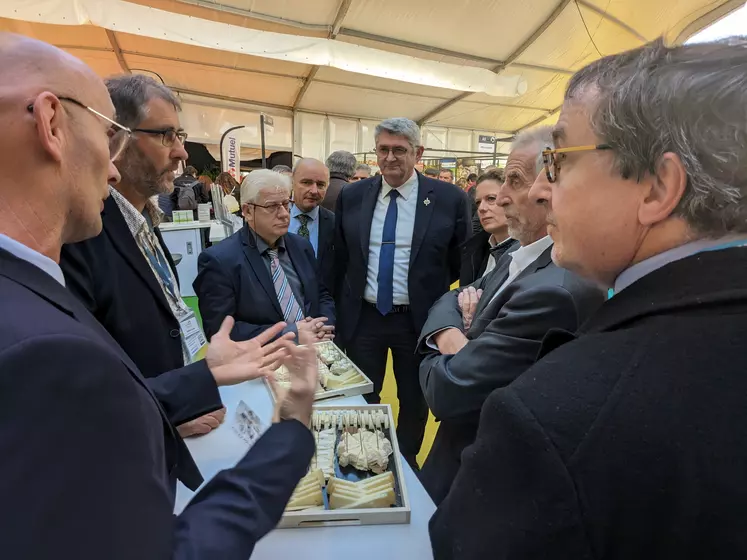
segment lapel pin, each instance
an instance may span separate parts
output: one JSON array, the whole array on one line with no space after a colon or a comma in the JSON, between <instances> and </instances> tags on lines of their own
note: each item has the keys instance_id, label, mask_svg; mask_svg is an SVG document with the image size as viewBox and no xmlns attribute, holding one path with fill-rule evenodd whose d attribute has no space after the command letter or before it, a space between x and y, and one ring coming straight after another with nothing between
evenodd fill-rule
<instances>
[{"instance_id":1,"label":"lapel pin","mask_svg":"<svg viewBox=\"0 0 747 560\"><path fill-rule=\"evenodd\" d=\"M429 205L431 201L430 202L429 198L426 198L423 203L424 203L425 206L428 206Z\"/></svg>"}]
</instances>

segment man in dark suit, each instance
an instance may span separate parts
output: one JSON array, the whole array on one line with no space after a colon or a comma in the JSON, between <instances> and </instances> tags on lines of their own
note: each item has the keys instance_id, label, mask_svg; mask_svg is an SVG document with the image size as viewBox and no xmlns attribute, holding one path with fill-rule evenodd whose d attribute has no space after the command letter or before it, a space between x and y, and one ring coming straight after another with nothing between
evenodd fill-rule
<instances>
[{"instance_id":1,"label":"man in dark suit","mask_svg":"<svg viewBox=\"0 0 747 560\"><path fill-rule=\"evenodd\" d=\"M502 255L518 243L509 236L507 223L503 207L497 203L501 187L504 181L503 173L492 171L477 179L477 185L473 188L477 209L476 216L481 224L480 231L474 234L463 244L459 280L461 286L467 286L492 271Z\"/></svg>"},{"instance_id":2,"label":"man in dark suit","mask_svg":"<svg viewBox=\"0 0 747 560\"><path fill-rule=\"evenodd\" d=\"M136 132L117 162L122 178L104 204L102 233L95 238L63 247L60 264L65 274L67 286L121 346L145 377L178 390L180 385L157 378L160 374L188 366L190 374L213 379L199 351L207 341L190 309L181 298L176 268L159 230L161 214L152 200L153 195L172 193L174 186L174 172L187 157L180 135L179 100L169 89L153 79L142 75L127 75L108 80L107 85L119 122L131 129L165 131L157 134ZM225 411L216 397L216 410L177 427L183 437L203 434L218 426L223 419ZM186 332L194 332L189 340Z\"/></svg>"},{"instance_id":3,"label":"man in dark suit","mask_svg":"<svg viewBox=\"0 0 747 560\"><path fill-rule=\"evenodd\" d=\"M336 208L336 202L340 193L347 185L355 173L357 161L354 155L349 152L341 150L330 153L326 161L326 165L330 172L330 176L328 188L322 202L322 206L327 209L334 212Z\"/></svg>"},{"instance_id":4,"label":"man in dark suit","mask_svg":"<svg viewBox=\"0 0 747 560\"><path fill-rule=\"evenodd\" d=\"M419 356L415 354L417 339L430 307L459 276L460 247L470 233L468 201L466 195L452 185L424 177L413 169L423 152L418 125L407 119L397 118L384 121L376 128L376 151L382 176L364 180L346 187L338 199L336 214L336 234L338 334L350 357L374 382L374 394L366 396L369 402L378 402L385 374L388 351L392 351L400 407L397 432L401 451L408 462L415 468L427 418L427 409L418 381Z\"/></svg>"},{"instance_id":5,"label":"man in dark suit","mask_svg":"<svg viewBox=\"0 0 747 560\"><path fill-rule=\"evenodd\" d=\"M614 296L574 335L557 331L545 340L540 361L507 387L493 392L484 405L476 441L463 455L463 464L450 493L430 523L435 559L530 558L690 559L747 557L747 424L744 334L747 329L747 177L745 170L747 139L747 40L735 38L728 43L667 47L660 41L592 63L571 78L554 134L554 148L544 152L550 182L536 183L529 196L549 203L548 224L554 241L553 259L560 265L614 291Z\"/></svg>"},{"instance_id":6,"label":"man in dark suit","mask_svg":"<svg viewBox=\"0 0 747 560\"><path fill-rule=\"evenodd\" d=\"M175 478L181 475L184 444L169 420L176 410L167 411L123 349L64 286L65 278L58 264L62 243L74 243L99 234L102 228L100 214L111 185L120 178L112 162L126 145L130 131L114 120L115 112L106 88L92 70L73 57L47 44L7 34L0 34L0 63L6 79L0 87L0 98L15 101L1 104L0 123L6 133L0 140L0 156L4 165L19 165L20 175L0 180L0 306L11 320L0 321L0 457L0 502L3 512L1 555L5 558L75 558L79 560L188 559L199 557L249 558L256 541L273 528L312 456L315 444L307 428L316 380L315 356L305 349L286 348L295 359L288 364L295 373L296 389L277 411L278 420L235 467L219 473L177 518L173 516ZM266 372L285 341L262 346L274 333L240 344L229 339L229 321L212 341L206 358L218 384L234 384ZM195 406L189 399L173 405L188 410Z\"/></svg>"},{"instance_id":7,"label":"man in dark suit","mask_svg":"<svg viewBox=\"0 0 747 560\"><path fill-rule=\"evenodd\" d=\"M307 239L311 242L318 262L322 280L326 288L330 291L334 289L334 213L320 205L326 194L330 181L330 173L328 169L321 161L311 158L305 158L296 162L292 175L293 187L293 203L291 209L291 217L289 231Z\"/></svg>"},{"instance_id":8,"label":"man in dark suit","mask_svg":"<svg viewBox=\"0 0 747 560\"><path fill-rule=\"evenodd\" d=\"M291 182L289 177L267 170L255 170L245 178L241 188L242 210L246 222L243 228L227 239L201 253L198 262L198 275L193 284L208 337L219 328L223 317L230 315L236 319L231 336L236 340L248 340L280 321L288 323L285 331L316 340L328 340L334 337L335 314L334 301L320 278L318 263L311 242L299 235L289 233Z\"/></svg>"},{"instance_id":9,"label":"man in dark suit","mask_svg":"<svg viewBox=\"0 0 747 560\"><path fill-rule=\"evenodd\" d=\"M551 260L552 240L547 234L546 207L529 198L530 189L535 180L547 180L542 171L540 152L552 140L550 127L540 127L520 134L514 142L507 162L505 182L496 189L495 180L483 180L479 185L480 211L487 228L494 227L488 216L488 209L499 207L508 226L507 234L516 239L520 246L504 256L495 268L473 284L445 294L431 309L419 342L419 349L425 356L420 367L420 380L429 407L440 423L433 446L421 472L421 480L435 503L440 503L447 494L461 463L462 451L473 442L477 431L480 410L485 400L494 389L509 384L534 363L543 338L552 329L559 328L574 332L603 302L605 296L601 289L554 265ZM495 172L490 172L482 177L495 177Z\"/></svg>"}]
</instances>

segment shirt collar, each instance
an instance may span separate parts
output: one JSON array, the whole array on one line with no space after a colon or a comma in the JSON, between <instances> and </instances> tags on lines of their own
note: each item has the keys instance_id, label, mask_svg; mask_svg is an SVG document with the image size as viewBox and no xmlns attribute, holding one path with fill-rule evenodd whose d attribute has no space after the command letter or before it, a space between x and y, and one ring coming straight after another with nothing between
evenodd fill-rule
<instances>
[{"instance_id":1,"label":"shirt collar","mask_svg":"<svg viewBox=\"0 0 747 560\"><path fill-rule=\"evenodd\" d=\"M260 254L264 255L266 251L270 249L269 245L247 224L247 228L255 241L256 247ZM277 242L275 247L278 252L285 251L284 237L280 237Z\"/></svg>"},{"instance_id":2,"label":"shirt collar","mask_svg":"<svg viewBox=\"0 0 747 560\"><path fill-rule=\"evenodd\" d=\"M488 239L488 243L490 248L495 248L509 243L512 239L510 236L506 238L499 242L496 241L494 236L492 233Z\"/></svg>"},{"instance_id":3,"label":"shirt collar","mask_svg":"<svg viewBox=\"0 0 747 560\"><path fill-rule=\"evenodd\" d=\"M712 250L724 246L736 246L747 242L743 235L728 236L716 239L702 239L687 243L660 253L633 265L621 273L614 282L614 292L618 293L643 277L666 265L704 251Z\"/></svg>"},{"instance_id":4,"label":"shirt collar","mask_svg":"<svg viewBox=\"0 0 747 560\"><path fill-rule=\"evenodd\" d=\"M302 211L293 203L291 210L291 218L297 218L300 214L305 214L310 217L312 221L318 221L319 211L320 213L319 206L314 207L311 211L307 212Z\"/></svg>"},{"instance_id":5,"label":"shirt collar","mask_svg":"<svg viewBox=\"0 0 747 560\"><path fill-rule=\"evenodd\" d=\"M58 263L44 255L9 237L0 233L0 248L4 249L20 259L34 265L49 275L64 287L66 285L64 275Z\"/></svg>"},{"instance_id":6,"label":"shirt collar","mask_svg":"<svg viewBox=\"0 0 747 560\"><path fill-rule=\"evenodd\" d=\"M520 270L524 270L527 266L533 262L548 248L552 245L552 238L548 235L531 244L526 246L522 246L512 253L511 253L513 261Z\"/></svg>"},{"instance_id":7,"label":"shirt collar","mask_svg":"<svg viewBox=\"0 0 747 560\"><path fill-rule=\"evenodd\" d=\"M405 183L398 188L397 189L401 198L407 201L409 197L418 184L418 173L413 169L412 174ZM386 181L382 175L382 186L380 196L381 200L386 200L390 191L394 189Z\"/></svg>"},{"instance_id":8,"label":"shirt collar","mask_svg":"<svg viewBox=\"0 0 747 560\"><path fill-rule=\"evenodd\" d=\"M144 226L148 226L144 214L146 211L154 228L158 226L161 222L162 213L150 198L147 202L144 209L143 214L139 213L135 207L120 193L114 188L109 186L110 194L114 199L123 215L132 235L137 236L141 231Z\"/></svg>"}]
</instances>

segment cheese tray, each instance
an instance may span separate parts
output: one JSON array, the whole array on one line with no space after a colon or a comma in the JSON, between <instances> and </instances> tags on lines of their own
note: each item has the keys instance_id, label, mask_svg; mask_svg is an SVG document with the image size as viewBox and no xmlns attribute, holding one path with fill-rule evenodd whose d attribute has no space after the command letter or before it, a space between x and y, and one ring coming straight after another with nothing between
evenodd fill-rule
<instances>
[{"instance_id":1,"label":"cheese tray","mask_svg":"<svg viewBox=\"0 0 747 560\"><path fill-rule=\"evenodd\" d=\"M363 395L373 392L373 383L331 340L313 344L317 352L319 373L319 382L315 396L316 401L337 397L346 397L358 395ZM289 374L284 365L275 371L275 380L279 387L289 386ZM265 381L273 401L276 401L276 396L270 383Z\"/></svg>"},{"instance_id":2,"label":"cheese tray","mask_svg":"<svg viewBox=\"0 0 747 560\"><path fill-rule=\"evenodd\" d=\"M406 524L410 522L410 505L403 475L402 460L399 450L391 407L383 404L365 405L327 405L315 405L310 428L316 444L316 451L307 474L296 487L278 527L286 528L352 525Z\"/></svg>"}]
</instances>

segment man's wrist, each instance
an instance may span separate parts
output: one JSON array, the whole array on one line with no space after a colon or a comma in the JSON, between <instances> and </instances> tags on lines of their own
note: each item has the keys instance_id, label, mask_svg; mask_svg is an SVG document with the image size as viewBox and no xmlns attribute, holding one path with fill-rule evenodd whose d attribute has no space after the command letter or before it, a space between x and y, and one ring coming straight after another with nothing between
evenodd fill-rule
<instances>
[{"instance_id":1,"label":"man's wrist","mask_svg":"<svg viewBox=\"0 0 747 560\"><path fill-rule=\"evenodd\" d=\"M467 339L462 332L462 331L456 328L448 328L434 335L433 339L441 353L446 355L451 354L455 354L467 343Z\"/></svg>"}]
</instances>

